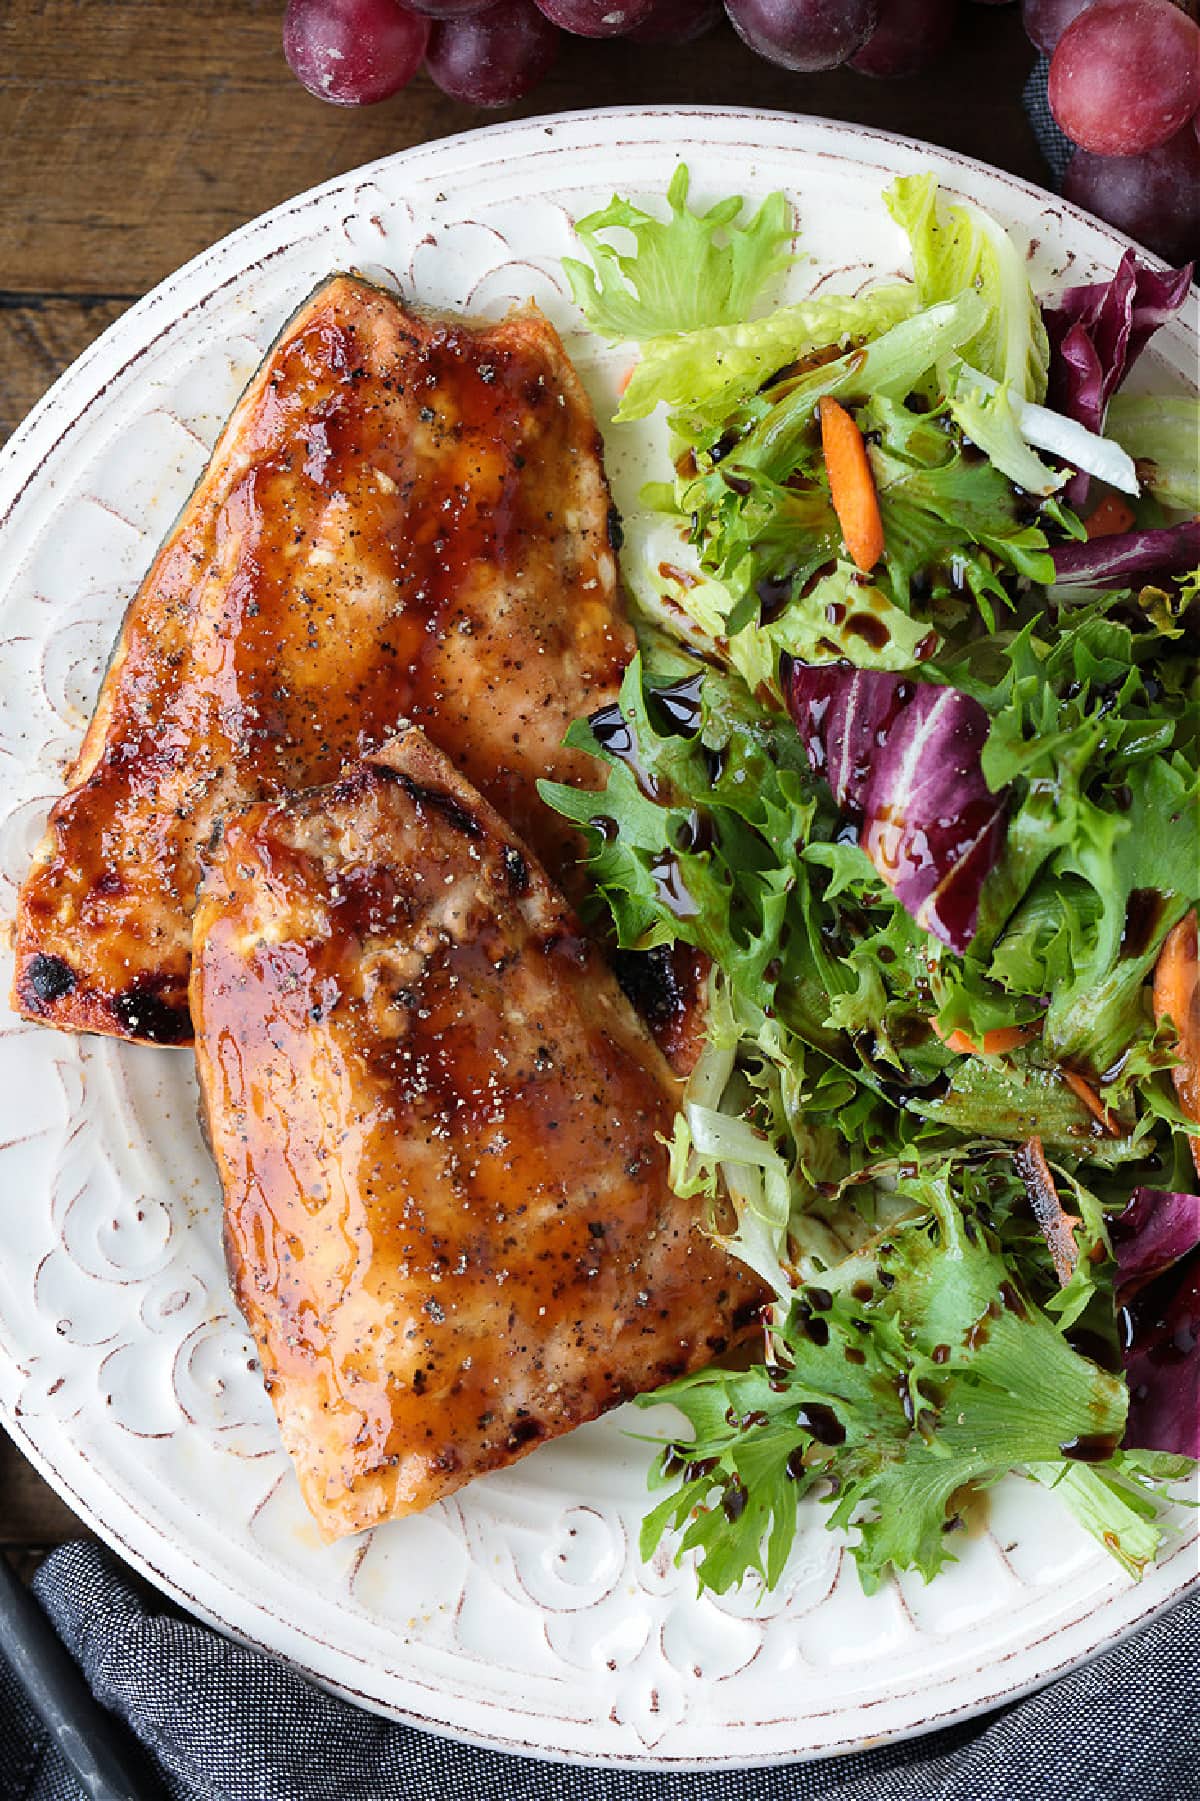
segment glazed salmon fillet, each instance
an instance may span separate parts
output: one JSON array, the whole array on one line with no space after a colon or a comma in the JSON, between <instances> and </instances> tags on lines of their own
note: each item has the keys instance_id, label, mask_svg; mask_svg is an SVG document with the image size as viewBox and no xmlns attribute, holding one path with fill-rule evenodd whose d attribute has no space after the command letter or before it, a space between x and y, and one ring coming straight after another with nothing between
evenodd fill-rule
<instances>
[{"instance_id":1,"label":"glazed salmon fillet","mask_svg":"<svg viewBox=\"0 0 1200 1801\"><path fill-rule=\"evenodd\" d=\"M666 1150L681 1087L574 914L523 842L414 726L322 790L252 807L226 825L200 893L191 988L198 1068L210 1140L223 1185L228 1266L308 1508L329 1538L418 1510L625 1399L711 1360L758 1315L756 1281L695 1227L694 1207L669 1189Z\"/></svg>"},{"instance_id":2,"label":"glazed salmon fillet","mask_svg":"<svg viewBox=\"0 0 1200 1801\"><path fill-rule=\"evenodd\" d=\"M205 474L128 610L83 746L18 900L14 1005L23 1014L52 1025L162 1043L190 1041L187 990L199 855L224 816L250 802L333 780L343 765L379 745L403 718L416 720L535 849L557 881L579 895L578 840L535 795L538 776L594 786L594 763L561 745L569 721L613 699L634 643L620 606L600 442L589 404L554 329L535 311L485 326L421 317L362 280L337 276L308 300L285 329L230 418Z\"/></svg>"}]
</instances>

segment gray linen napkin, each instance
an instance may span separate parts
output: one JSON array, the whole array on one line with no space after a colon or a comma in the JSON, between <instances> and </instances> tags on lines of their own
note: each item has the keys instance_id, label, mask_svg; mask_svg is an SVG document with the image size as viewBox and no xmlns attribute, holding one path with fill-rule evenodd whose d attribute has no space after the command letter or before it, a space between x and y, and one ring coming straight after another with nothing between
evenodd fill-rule
<instances>
[{"instance_id":1,"label":"gray linen napkin","mask_svg":"<svg viewBox=\"0 0 1200 1801\"><path fill-rule=\"evenodd\" d=\"M1050 58L1040 53L1022 92L1023 104L1039 147L1050 169L1054 187L1059 189L1075 147L1058 126L1051 113L1047 96L1047 81Z\"/></svg>"},{"instance_id":2,"label":"gray linen napkin","mask_svg":"<svg viewBox=\"0 0 1200 1801\"><path fill-rule=\"evenodd\" d=\"M125 1720L148 1750L146 1801L496 1801L890 1801L1200 1801L1200 1751L1196 1728L1200 1699L1200 1591L1097 1660L1012 1707L926 1738L838 1759L752 1771L661 1775L544 1763L478 1749L376 1718L319 1691L282 1664L229 1642L136 1585L112 1554L95 1544L75 1543L52 1552L35 1577L35 1592L102 1703ZM78 1791L0 1662L0 1801L79 1801Z\"/></svg>"}]
</instances>

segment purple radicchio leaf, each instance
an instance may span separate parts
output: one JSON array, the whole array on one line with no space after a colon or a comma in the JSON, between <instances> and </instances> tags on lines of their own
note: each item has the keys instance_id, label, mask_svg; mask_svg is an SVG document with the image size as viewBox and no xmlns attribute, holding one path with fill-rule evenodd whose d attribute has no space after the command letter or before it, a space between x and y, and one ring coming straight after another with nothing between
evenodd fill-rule
<instances>
[{"instance_id":1,"label":"purple radicchio leaf","mask_svg":"<svg viewBox=\"0 0 1200 1801\"><path fill-rule=\"evenodd\" d=\"M1124 1445L1200 1457L1200 1196L1138 1187L1122 1213L1110 1223L1110 1233L1117 1265L1115 1288L1123 1363L1131 1396Z\"/></svg>"},{"instance_id":2,"label":"purple radicchio leaf","mask_svg":"<svg viewBox=\"0 0 1200 1801\"><path fill-rule=\"evenodd\" d=\"M897 899L922 927L962 955L976 931L982 884L999 857L1003 845L1008 794L989 791L979 760L989 731L989 717L977 701L952 688L917 683L900 675L837 664L816 667L794 662L786 681L787 701L813 771L827 778L837 804L859 825L859 843Z\"/></svg>"},{"instance_id":3,"label":"purple radicchio leaf","mask_svg":"<svg viewBox=\"0 0 1200 1801\"><path fill-rule=\"evenodd\" d=\"M1160 273L1139 262L1133 250L1125 252L1113 280L1070 288L1042 310L1051 347L1048 404L1094 431L1101 432L1109 400L1125 378L1155 331L1183 305L1191 281L1192 265ZM1064 495L1077 511L1086 500L1090 477L1084 471L1074 476Z\"/></svg>"},{"instance_id":4,"label":"purple radicchio leaf","mask_svg":"<svg viewBox=\"0 0 1200 1801\"><path fill-rule=\"evenodd\" d=\"M1161 529L1134 530L1052 548L1056 583L1101 587L1141 586L1151 581L1185 573L1200 565L1200 520L1191 520Z\"/></svg>"}]
</instances>

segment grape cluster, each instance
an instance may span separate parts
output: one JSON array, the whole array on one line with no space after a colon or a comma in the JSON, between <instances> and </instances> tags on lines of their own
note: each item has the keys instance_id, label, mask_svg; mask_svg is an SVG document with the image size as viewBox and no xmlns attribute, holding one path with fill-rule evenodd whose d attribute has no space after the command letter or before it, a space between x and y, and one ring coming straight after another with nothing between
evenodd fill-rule
<instances>
[{"instance_id":1,"label":"grape cluster","mask_svg":"<svg viewBox=\"0 0 1200 1801\"><path fill-rule=\"evenodd\" d=\"M1067 197L1155 250L1171 263L1200 257L1200 29L1190 0L1022 0L1023 22L1033 44L1050 56L1048 99L1055 119L1077 148L1068 166L1063 191Z\"/></svg>"},{"instance_id":2,"label":"grape cluster","mask_svg":"<svg viewBox=\"0 0 1200 1801\"><path fill-rule=\"evenodd\" d=\"M452 98L485 107L503 106L530 93L550 68L563 32L591 39L626 37L639 45L677 45L696 39L727 17L743 40L761 56L788 69L810 72L844 64L872 77L905 77L934 62L949 40L959 0L287 0L283 46L292 71L310 92L341 105L368 104L398 92L424 65L435 83Z\"/></svg>"}]
</instances>

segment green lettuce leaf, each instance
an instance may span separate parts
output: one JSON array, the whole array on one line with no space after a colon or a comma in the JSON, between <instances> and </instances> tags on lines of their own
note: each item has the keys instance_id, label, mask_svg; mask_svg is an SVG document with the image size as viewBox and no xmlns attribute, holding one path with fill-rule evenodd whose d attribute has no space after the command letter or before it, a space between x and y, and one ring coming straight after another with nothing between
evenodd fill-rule
<instances>
[{"instance_id":1,"label":"green lettuce leaf","mask_svg":"<svg viewBox=\"0 0 1200 1801\"><path fill-rule=\"evenodd\" d=\"M746 225L736 224L745 204L740 197L725 198L700 215L688 208L689 171L681 163L666 191L671 217L664 222L616 195L607 206L577 221L575 229L593 261L594 269L573 258L562 259L573 293L593 330L610 341L643 340L743 321L764 288L790 264L795 222L792 206L780 191L769 195ZM633 251L623 255L600 235L614 229L624 229L634 237Z\"/></svg>"},{"instance_id":2,"label":"green lettuce leaf","mask_svg":"<svg viewBox=\"0 0 1200 1801\"><path fill-rule=\"evenodd\" d=\"M1148 396L1117 393L1108 404L1104 431L1135 459L1142 482L1166 505L1194 512L1200 509L1200 399L1194 396Z\"/></svg>"},{"instance_id":3,"label":"green lettuce leaf","mask_svg":"<svg viewBox=\"0 0 1200 1801\"><path fill-rule=\"evenodd\" d=\"M972 290L986 303L986 318L974 337L961 347L964 360L1006 386L1022 399L1039 402L1046 396L1049 346L1040 308L1030 286L1025 258L1008 233L982 210L968 204L949 205L939 194L936 177L928 175L899 178L884 196L890 213L910 238L918 290L924 306L953 299Z\"/></svg>"},{"instance_id":4,"label":"green lettuce leaf","mask_svg":"<svg viewBox=\"0 0 1200 1801\"><path fill-rule=\"evenodd\" d=\"M1048 1148L1107 1165L1133 1161L1146 1154L1135 1136L1101 1137L1092 1114L1056 1071L1040 1067L1030 1057L1000 1060L967 1055L960 1059L947 1087L936 1098L914 1098L908 1106L923 1119L952 1126L966 1138L983 1138L1020 1144L1037 1135Z\"/></svg>"},{"instance_id":5,"label":"green lettuce leaf","mask_svg":"<svg viewBox=\"0 0 1200 1801\"><path fill-rule=\"evenodd\" d=\"M991 626L999 609L1011 610L1014 584L1053 577L1045 527L1029 518L1030 502L999 469L967 444L944 412L920 412L910 389L930 363L930 330L945 343L979 319L976 297L966 294L962 304L908 319L854 353L785 379L754 401L742 437L732 425L717 442L685 459L675 492L676 529L688 538L694 557L670 551L649 563L635 545L626 566L642 604L669 627L682 616L700 629L682 635L740 671L751 690L774 689L779 652L813 663L844 657L861 667L903 669L929 660L948 625L969 615L971 599ZM884 567L868 579L847 561L830 496L813 404L822 392L835 392L853 405L866 438L884 526ZM1042 506L1046 525L1058 526L1062 514L1052 499ZM911 407L889 390L903 388Z\"/></svg>"},{"instance_id":6,"label":"green lettuce leaf","mask_svg":"<svg viewBox=\"0 0 1200 1801\"><path fill-rule=\"evenodd\" d=\"M1013 601L998 572L1004 568L1029 581L1048 582L1055 572L1043 526L1028 519L1026 502L999 467L941 429L937 418L916 414L893 398L877 394L861 409L860 422L869 435L869 456L884 526L884 557L896 602L907 610L916 577L932 603L954 590L970 592L990 630L995 628L996 606L1009 610Z\"/></svg>"},{"instance_id":7,"label":"green lettuce leaf","mask_svg":"<svg viewBox=\"0 0 1200 1801\"><path fill-rule=\"evenodd\" d=\"M1035 619L1004 646L1006 669L994 687L976 685L973 691L994 716L982 766L993 789L1014 783L1021 798L1010 823L992 904L1008 915L1003 932L991 932L993 977L1013 993L1040 994L1047 998L1040 1055L1047 1064L1065 1064L1098 1079L1120 1062L1127 1081L1135 1065L1129 1054L1154 1036L1143 989L1168 931L1200 897L1200 779L1196 767L1197 704L1191 693L1190 661L1154 631L1137 631L1110 613L1122 607L1121 596L1110 596L1061 619L1053 636ZM972 688L968 665L959 665L953 678Z\"/></svg>"},{"instance_id":8,"label":"green lettuce leaf","mask_svg":"<svg viewBox=\"0 0 1200 1801\"><path fill-rule=\"evenodd\" d=\"M893 902L865 857L850 870L834 837L840 823L822 786L814 782L799 738L787 715L762 710L737 680L708 668L699 679L703 726L694 737L664 731L654 693L636 662L624 678L620 704L636 748L624 758L603 752L587 726L572 726L568 741L603 757L610 769L602 795L544 782L540 791L549 803L580 826L592 850L587 869L623 947L637 950L680 941L706 952L721 973L738 1033L738 1069L750 1086L721 1099L782 1146L803 1190L922 1135L923 1123L887 1102L886 1083L929 1085L952 1059L920 1016L928 986L922 959L926 937ZM877 1019L860 1028L851 997L870 988L886 968L887 991ZM842 907L855 922L852 933L841 929ZM819 850L838 866L834 882ZM818 1159L813 1137L828 1133Z\"/></svg>"},{"instance_id":9,"label":"green lettuce leaf","mask_svg":"<svg viewBox=\"0 0 1200 1801\"><path fill-rule=\"evenodd\" d=\"M1072 944L1071 978L1056 985L1046 1015L1044 1039L1047 1050L1066 1062L1103 1075L1149 1027L1141 993L1168 932L1200 898L1200 777L1181 755L1139 761L1128 768L1124 785L1129 799L1121 811L1110 813L1085 800L1080 806L1076 834L1050 863L1053 880L1077 876L1089 885L1098 900L1085 935Z\"/></svg>"},{"instance_id":10,"label":"green lettuce leaf","mask_svg":"<svg viewBox=\"0 0 1200 1801\"><path fill-rule=\"evenodd\" d=\"M911 669L933 652L938 636L923 620L915 619L895 605L883 585L866 579L843 555L826 574L803 584L775 619L756 634L787 654L811 665L847 659L859 667L898 670Z\"/></svg>"},{"instance_id":11,"label":"green lettuce leaf","mask_svg":"<svg viewBox=\"0 0 1200 1801\"><path fill-rule=\"evenodd\" d=\"M729 454L729 461L739 469L752 470L782 482L791 473L812 436L815 410L822 395L832 395L846 405L861 404L877 394L899 399L921 384L922 378L938 362L971 341L986 313L980 297L966 290L953 299L928 308L895 325L868 344L783 384L784 392L757 417ZM731 429L737 435L736 420Z\"/></svg>"},{"instance_id":12,"label":"green lettuce leaf","mask_svg":"<svg viewBox=\"0 0 1200 1801\"><path fill-rule=\"evenodd\" d=\"M689 332L654 338L646 342L615 416L619 422L646 417L660 403L690 412L701 408L705 419L722 418L738 401L755 392L777 372L817 350L873 339L918 309L915 288L898 282L857 296L825 296L785 306L756 321L740 320Z\"/></svg>"},{"instance_id":13,"label":"green lettuce leaf","mask_svg":"<svg viewBox=\"0 0 1200 1801\"><path fill-rule=\"evenodd\" d=\"M1164 1534L1157 1522L1161 1514L1164 1485L1185 1480L1194 1467L1188 1459L1155 1452L1118 1450L1102 1469L1082 1464L1029 1464L1026 1473L1058 1495L1083 1527L1099 1540L1130 1576L1139 1579L1153 1559Z\"/></svg>"},{"instance_id":14,"label":"green lettuce leaf","mask_svg":"<svg viewBox=\"0 0 1200 1801\"><path fill-rule=\"evenodd\" d=\"M956 374L954 391L948 402L948 411L966 437L987 455L992 465L1026 492L1043 497L1048 496L1066 484L1067 474L1046 466L1022 435L1008 389L1002 385L990 392L972 383L970 368L963 364Z\"/></svg>"},{"instance_id":15,"label":"green lettuce leaf","mask_svg":"<svg viewBox=\"0 0 1200 1801\"><path fill-rule=\"evenodd\" d=\"M771 513L772 490L765 485L757 491L758 505L745 507L724 532L710 560L720 562L722 574L710 573L680 533L678 516L634 521L627 530L622 571L643 613L710 657L729 663L751 691L774 690L780 652L813 664L848 659L862 667L898 670L911 668L928 657L938 642L937 631L894 604L887 584L866 579L845 557L825 491L814 490L807 497L780 489L781 504Z\"/></svg>"}]
</instances>

